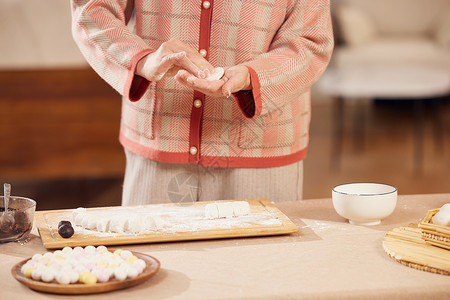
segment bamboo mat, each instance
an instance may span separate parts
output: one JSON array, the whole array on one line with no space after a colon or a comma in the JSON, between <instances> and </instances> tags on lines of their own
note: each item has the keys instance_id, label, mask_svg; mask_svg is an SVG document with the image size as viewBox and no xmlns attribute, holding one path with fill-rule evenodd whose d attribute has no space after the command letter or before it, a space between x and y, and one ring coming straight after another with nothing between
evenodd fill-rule
<instances>
[{"instance_id":1,"label":"bamboo mat","mask_svg":"<svg viewBox=\"0 0 450 300\"><path fill-rule=\"evenodd\" d=\"M409 225L393 229L386 234L383 240L383 248L388 255L395 260L409 267L424 271L446 275L450 275L450 251L445 249L428 244L421 238L421 231L417 226L417 224L411 224Z\"/></svg>"}]
</instances>

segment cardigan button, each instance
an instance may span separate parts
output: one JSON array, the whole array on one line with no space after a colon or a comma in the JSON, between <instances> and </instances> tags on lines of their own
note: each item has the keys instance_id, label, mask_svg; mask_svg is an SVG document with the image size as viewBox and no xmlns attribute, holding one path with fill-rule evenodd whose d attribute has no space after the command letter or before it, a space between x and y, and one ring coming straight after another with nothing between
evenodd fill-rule
<instances>
[{"instance_id":1,"label":"cardigan button","mask_svg":"<svg viewBox=\"0 0 450 300\"><path fill-rule=\"evenodd\" d=\"M191 147L190 147L189 151L191 155L196 155L198 151L197 147L193 146Z\"/></svg>"},{"instance_id":2,"label":"cardigan button","mask_svg":"<svg viewBox=\"0 0 450 300\"><path fill-rule=\"evenodd\" d=\"M209 1L203 1L202 5L204 9L209 9L211 5Z\"/></svg>"},{"instance_id":3,"label":"cardigan button","mask_svg":"<svg viewBox=\"0 0 450 300\"><path fill-rule=\"evenodd\" d=\"M202 57L206 57L207 53L208 52L204 49L200 49L199 52L202 56Z\"/></svg>"},{"instance_id":4,"label":"cardigan button","mask_svg":"<svg viewBox=\"0 0 450 300\"><path fill-rule=\"evenodd\" d=\"M202 101L199 99L195 99L197 100L194 100L193 104L195 108L200 108L202 105Z\"/></svg>"}]
</instances>

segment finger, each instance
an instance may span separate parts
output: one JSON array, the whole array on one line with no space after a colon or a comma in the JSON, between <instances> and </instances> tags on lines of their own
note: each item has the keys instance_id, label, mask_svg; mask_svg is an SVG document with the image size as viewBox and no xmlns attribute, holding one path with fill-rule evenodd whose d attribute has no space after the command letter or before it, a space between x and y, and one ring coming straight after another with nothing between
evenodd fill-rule
<instances>
[{"instance_id":1,"label":"finger","mask_svg":"<svg viewBox=\"0 0 450 300\"><path fill-rule=\"evenodd\" d=\"M192 74L200 78L206 78L207 74L205 74L204 70L202 70L192 61L187 57L183 57L177 61L175 65L179 66L187 71Z\"/></svg>"},{"instance_id":2,"label":"finger","mask_svg":"<svg viewBox=\"0 0 450 300\"><path fill-rule=\"evenodd\" d=\"M225 83L222 87L222 94L227 97L230 97L232 93L239 91L241 86L242 86L242 80L239 76L235 76L225 77L224 75L224 78L226 78Z\"/></svg>"}]
</instances>

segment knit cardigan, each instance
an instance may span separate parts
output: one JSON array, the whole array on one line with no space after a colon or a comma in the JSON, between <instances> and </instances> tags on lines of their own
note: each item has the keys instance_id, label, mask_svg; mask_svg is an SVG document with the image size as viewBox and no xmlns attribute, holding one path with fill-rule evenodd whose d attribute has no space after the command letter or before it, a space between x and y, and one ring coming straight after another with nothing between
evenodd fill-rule
<instances>
[{"instance_id":1,"label":"knit cardigan","mask_svg":"<svg viewBox=\"0 0 450 300\"><path fill-rule=\"evenodd\" d=\"M177 163L194 163L206 166L227 167L271 167L289 164L305 158L309 137L308 133L311 114L310 93L311 86L318 80L329 62L333 47L333 41L329 0L93 0L72 0L72 32L75 40L86 59L97 73L123 96L120 141L128 150L157 161ZM135 74L136 65L144 56L154 51L164 42L174 37L200 51L213 66L245 65L251 76L252 90L239 92L228 98L224 97L215 98L187 88L179 83L172 77L166 77L157 82L150 82Z\"/></svg>"}]
</instances>

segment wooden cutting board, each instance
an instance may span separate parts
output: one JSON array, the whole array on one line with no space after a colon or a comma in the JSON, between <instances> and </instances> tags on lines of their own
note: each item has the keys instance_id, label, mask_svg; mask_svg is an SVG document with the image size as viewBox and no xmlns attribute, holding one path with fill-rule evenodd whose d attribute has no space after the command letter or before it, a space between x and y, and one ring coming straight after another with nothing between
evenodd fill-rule
<instances>
[{"instance_id":1,"label":"wooden cutting board","mask_svg":"<svg viewBox=\"0 0 450 300\"><path fill-rule=\"evenodd\" d=\"M446 275L450 275L450 250L448 250L428 244L421 238L421 231L416 224L411 224L409 225L393 229L386 234L383 240L383 248L388 255L395 260L409 267L424 271Z\"/></svg>"},{"instance_id":2,"label":"wooden cutting board","mask_svg":"<svg viewBox=\"0 0 450 300\"><path fill-rule=\"evenodd\" d=\"M163 242L229 238L288 234L300 230L294 223L267 199L244 199L249 203L251 212L249 215L227 219L219 219L209 220L204 217L205 205L213 202L203 202L172 204L159 204L130 207L113 207L87 208L88 212L103 212L112 214L126 210L130 212L148 210L155 214L159 215L164 225L156 231L143 234L128 234L106 233L84 229L75 225L75 233L71 238L65 239L60 236L57 231L57 226L60 220L72 220L72 209L64 210L36 211L35 216L36 225L44 245L48 249L57 249L57 248L93 245L114 245Z\"/></svg>"}]
</instances>

